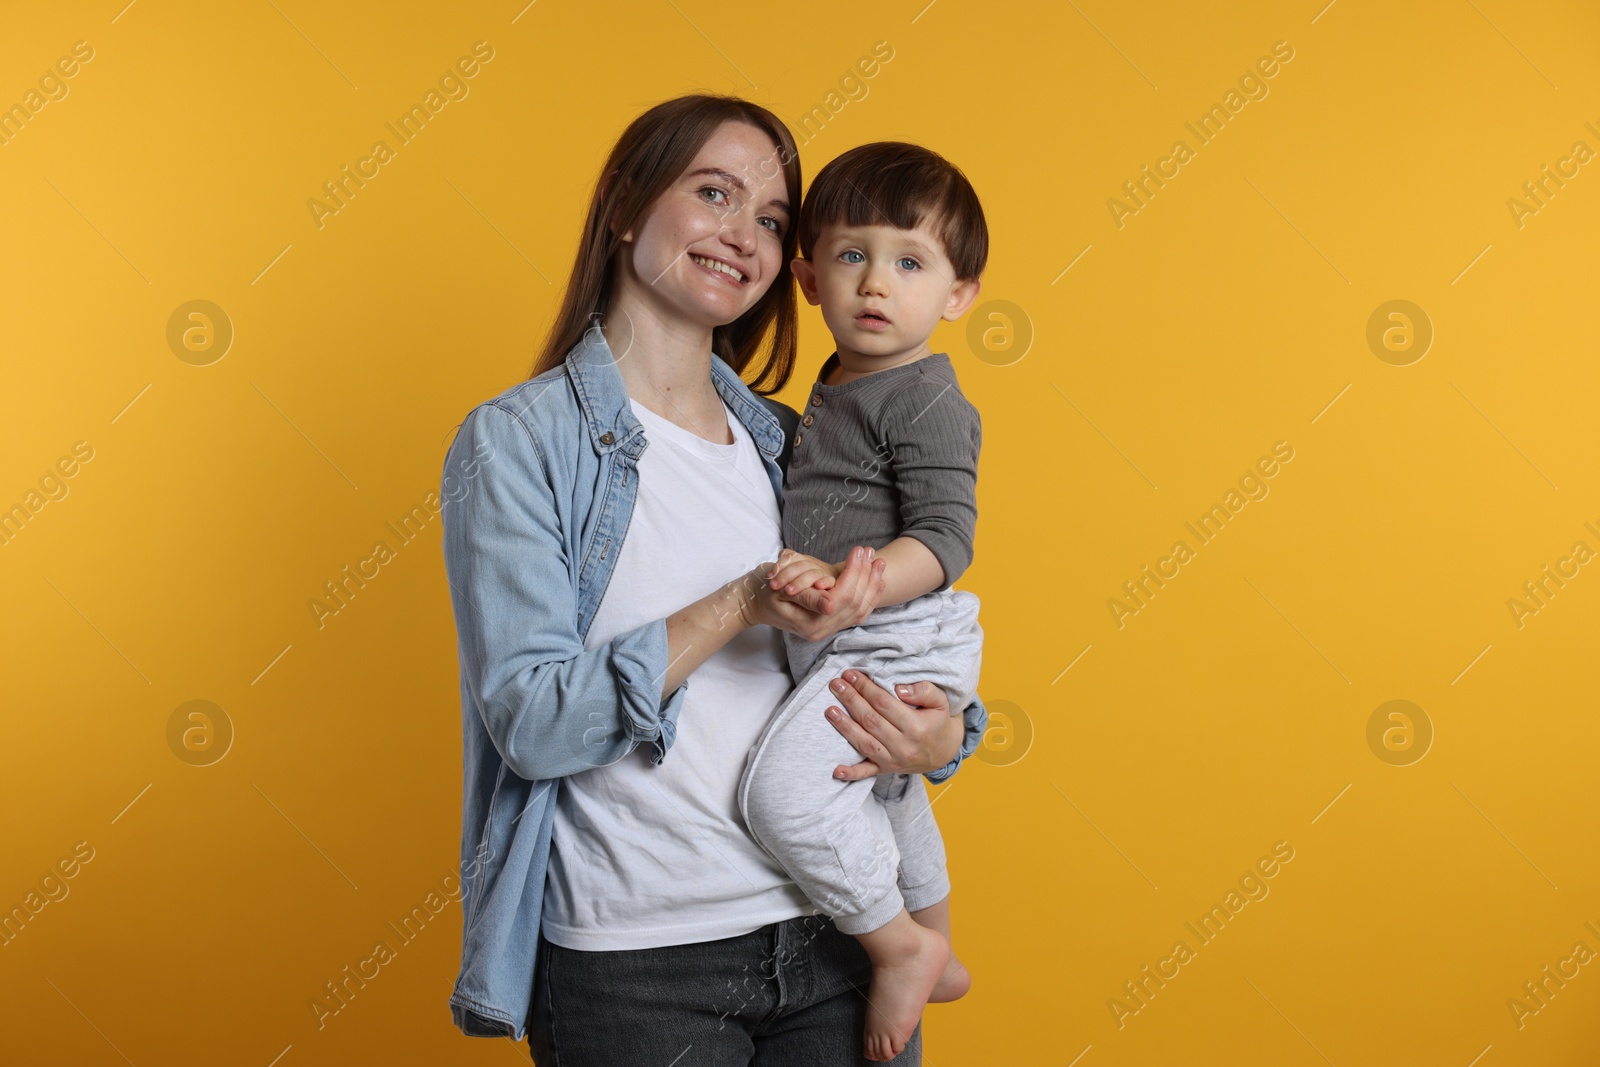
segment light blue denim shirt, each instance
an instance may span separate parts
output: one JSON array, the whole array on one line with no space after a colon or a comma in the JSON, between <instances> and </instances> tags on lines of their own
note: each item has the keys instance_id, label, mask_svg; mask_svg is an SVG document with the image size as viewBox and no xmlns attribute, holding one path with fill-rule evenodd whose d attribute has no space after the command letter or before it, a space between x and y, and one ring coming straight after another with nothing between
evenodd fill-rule
<instances>
[{"instance_id":1,"label":"light blue denim shirt","mask_svg":"<svg viewBox=\"0 0 1600 1067\"><path fill-rule=\"evenodd\" d=\"M447 455L443 481L443 549L458 637L464 768L461 852L464 920L461 968L449 1001L455 1024L468 1036L525 1038L535 974L545 881L558 791L562 777L622 759L643 743L658 764L671 749L687 682L663 701L659 691L668 666L666 620L648 622L590 650L583 645L627 535L638 485L637 463L648 444L608 345L593 328L560 365L481 404L466 417ZM785 405L756 395L724 361L712 356L712 383L754 439L780 504L785 446L797 416ZM965 712L966 731L960 755L927 779L943 782L980 743L988 715L977 700Z\"/></svg>"}]
</instances>

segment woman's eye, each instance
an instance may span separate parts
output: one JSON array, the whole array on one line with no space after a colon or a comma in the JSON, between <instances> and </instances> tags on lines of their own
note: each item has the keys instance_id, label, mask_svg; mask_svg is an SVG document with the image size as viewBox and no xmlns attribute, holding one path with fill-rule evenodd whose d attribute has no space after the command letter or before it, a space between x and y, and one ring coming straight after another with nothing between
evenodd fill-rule
<instances>
[{"instance_id":1,"label":"woman's eye","mask_svg":"<svg viewBox=\"0 0 1600 1067\"><path fill-rule=\"evenodd\" d=\"M760 221L765 224L770 223L769 229L775 234L781 237L783 233L783 227L781 221L775 218L768 216L764 216Z\"/></svg>"},{"instance_id":2,"label":"woman's eye","mask_svg":"<svg viewBox=\"0 0 1600 1067\"><path fill-rule=\"evenodd\" d=\"M707 203L718 204L722 202L717 197L726 199L726 192L720 188L714 187L706 187L699 190L699 193L704 194L709 193L713 194L713 198L705 200Z\"/></svg>"},{"instance_id":3,"label":"woman's eye","mask_svg":"<svg viewBox=\"0 0 1600 1067\"><path fill-rule=\"evenodd\" d=\"M897 262L903 269L910 270L916 270L920 266L914 258L907 256L902 258Z\"/></svg>"}]
</instances>

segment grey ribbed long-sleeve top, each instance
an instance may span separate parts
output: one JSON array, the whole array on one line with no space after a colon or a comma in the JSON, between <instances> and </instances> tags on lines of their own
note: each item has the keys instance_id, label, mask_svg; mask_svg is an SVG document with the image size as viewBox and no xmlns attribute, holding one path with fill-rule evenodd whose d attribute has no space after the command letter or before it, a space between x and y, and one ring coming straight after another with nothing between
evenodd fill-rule
<instances>
[{"instance_id":1,"label":"grey ribbed long-sleeve top","mask_svg":"<svg viewBox=\"0 0 1600 1067\"><path fill-rule=\"evenodd\" d=\"M943 589L950 587L971 563L976 519L976 477L981 438L979 411L961 393L950 358L943 352L838 385L823 384L839 363L836 352L823 364L802 412L784 482L783 533L785 546L831 563L841 562L855 544L880 548L900 536L912 536L928 547L944 569Z\"/></svg>"}]
</instances>

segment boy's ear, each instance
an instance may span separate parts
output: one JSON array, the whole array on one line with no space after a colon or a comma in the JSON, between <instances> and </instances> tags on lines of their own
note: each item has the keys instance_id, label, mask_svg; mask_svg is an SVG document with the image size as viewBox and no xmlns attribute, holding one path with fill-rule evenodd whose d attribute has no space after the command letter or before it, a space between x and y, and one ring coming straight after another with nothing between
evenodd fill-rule
<instances>
[{"instance_id":1,"label":"boy's ear","mask_svg":"<svg viewBox=\"0 0 1600 1067\"><path fill-rule=\"evenodd\" d=\"M814 306L820 303L816 278L813 264L800 257L795 257L791 262L791 269L808 303Z\"/></svg>"},{"instance_id":2,"label":"boy's ear","mask_svg":"<svg viewBox=\"0 0 1600 1067\"><path fill-rule=\"evenodd\" d=\"M942 318L947 321L956 321L970 309L979 294L981 287L981 279L969 279L960 281L953 287Z\"/></svg>"}]
</instances>

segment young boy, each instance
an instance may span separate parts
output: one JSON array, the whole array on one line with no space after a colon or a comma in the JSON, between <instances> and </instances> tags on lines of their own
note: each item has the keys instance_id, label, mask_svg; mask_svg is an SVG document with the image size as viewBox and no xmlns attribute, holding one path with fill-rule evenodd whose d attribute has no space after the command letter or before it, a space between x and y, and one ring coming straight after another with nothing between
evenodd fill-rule
<instances>
[{"instance_id":1,"label":"young boy","mask_svg":"<svg viewBox=\"0 0 1600 1067\"><path fill-rule=\"evenodd\" d=\"M938 322L958 320L976 300L987 255L987 231L979 200L963 173L934 152L907 143L885 142L856 147L822 168L803 201L795 274L809 303L820 306L836 345L808 396L785 478L784 551L768 580L781 595L814 609L825 600L853 545L869 545L888 562L880 605L864 623L815 644L784 634L796 691L776 713L750 755L738 798L751 833L841 931L857 936L873 964L864 1052L870 1060L891 1060L903 1050L928 1001L952 1000L966 993L971 978L950 950L949 884L942 841L920 775L887 774L853 783L834 780L830 769L860 756L822 714L832 701L826 683L847 667L861 670L883 686L925 678L945 688L954 715L968 708L977 685L981 648L976 596L949 588L972 561L981 427L978 412L961 393L948 355L931 351L929 340Z\"/></svg>"}]
</instances>

